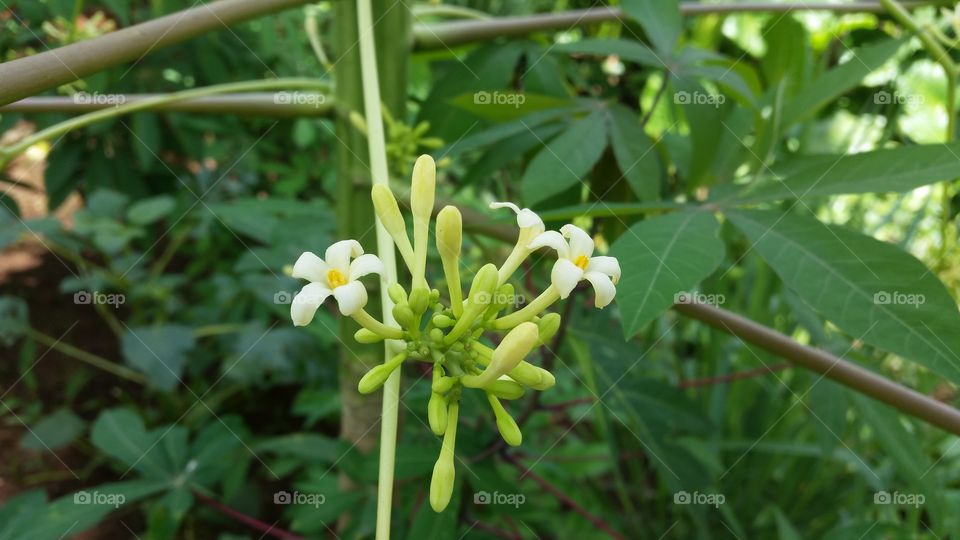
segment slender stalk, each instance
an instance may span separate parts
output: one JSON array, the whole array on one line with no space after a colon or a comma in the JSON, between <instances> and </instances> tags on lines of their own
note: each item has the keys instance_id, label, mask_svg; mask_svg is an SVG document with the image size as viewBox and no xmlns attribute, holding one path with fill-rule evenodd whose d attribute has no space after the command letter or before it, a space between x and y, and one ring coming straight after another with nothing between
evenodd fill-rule
<instances>
[{"instance_id":1,"label":"slender stalk","mask_svg":"<svg viewBox=\"0 0 960 540\"><path fill-rule=\"evenodd\" d=\"M674 309L680 313L708 324L765 349L786 359L830 378L841 384L881 401L954 434L960 435L960 411L950 406L892 381L864 368L826 352L801 344L782 334L739 315L709 305L692 303L674 305Z\"/></svg>"},{"instance_id":2,"label":"slender stalk","mask_svg":"<svg viewBox=\"0 0 960 540\"><path fill-rule=\"evenodd\" d=\"M8 159L24 151L36 143L58 137L69 132L110 118L180 101L218 94L273 89L329 89L329 85L315 79L299 78L280 78L282 79L247 81L215 85L161 95L93 112L61 122L28 136L12 145L0 149L0 160Z\"/></svg>"},{"instance_id":3,"label":"slender stalk","mask_svg":"<svg viewBox=\"0 0 960 540\"><path fill-rule=\"evenodd\" d=\"M401 328L389 326L377 320L366 311L362 309L355 313L352 317L355 321L363 327L381 336L385 336L389 339L400 339L404 336Z\"/></svg>"},{"instance_id":4,"label":"slender stalk","mask_svg":"<svg viewBox=\"0 0 960 540\"><path fill-rule=\"evenodd\" d=\"M330 115L333 104L332 97L321 94L311 103L280 103L275 93L259 93L249 92L196 98L156 105L150 108L155 111L185 112L207 114L226 114L250 117L259 116L280 118L314 116L324 117ZM0 107L0 112L23 113L40 113L61 112L78 114L105 109L114 109L117 103L133 103L158 97L158 94L99 94L97 100L79 100L73 96L47 96L31 97Z\"/></svg>"},{"instance_id":5,"label":"slender stalk","mask_svg":"<svg viewBox=\"0 0 960 540\"><path fill-rule=\"evenodd\" d=\"M236 522L257 530L264 534L260 537L270 536L286 540L303 540L303 537L294 534L254 518L223 504L216 500L201 493L197 490L192 490L193 494L199 501L223 514Z\"/></svg>"},{"instance_id":6,"label":"slender stalk","mask_svg":"<svg viewBox=\"0 0 960 540\"><path fill-rule=\"evenodd\" d=\"M4 105L107 69L126 62L137 61L147 54L205 33L222 30L233 24L307 3L309 0L218 0L105 34L105 35L0 64L0 105Z\"/></svg>"},{"instance_id":7,"label":"slender stalk","mask_svg":"<svg viewBox=\"0 0 960 540\"><path fill-rule=\"evenodd\" d=\"M140 384L145 384L146 380L143 375L126 367L58 340L48 335L31 328L27 330L27 335L34 340L56 350L61 353L86 363L92 366L132 382Z\"/></svg>"},{"instance_id":8,"label":"slender stalk","mask_svg":"<svg viewBox=\"0 0 960 540\"><path fill-rule=\"evenodd\" d=\"M364 108L367 125L367 139L373 184L389 185L385 138L381 108L380 85L377 63L371 0L357 0L357 13L361 74ZM390 530L398 421L401 370L394 370L385 383L383 389L378 482L376 540L389 540ZM392 238L377 217L376 230L378 253L385 266L381 284L381 299L384 323L388 325L396 324L392 314L393 303L387 292L389 284L397 282L396 254ZM388 341L385 345L385 353L387 360L397 351L394 343Z\"/></svg>"}]
</instances>

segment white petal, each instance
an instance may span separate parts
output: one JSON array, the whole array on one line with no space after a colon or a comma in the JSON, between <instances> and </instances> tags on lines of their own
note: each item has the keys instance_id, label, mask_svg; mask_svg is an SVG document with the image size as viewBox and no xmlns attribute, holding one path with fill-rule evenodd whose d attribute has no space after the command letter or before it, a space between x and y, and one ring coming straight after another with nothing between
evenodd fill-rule
<instances>
[{"instance_id":1,"label":"white petal","mask_svg":"<svg viewBox=\"0 0 960 540\"><path fill-rule=\"evenodd\" d=\"M552 284L560 293L561 299L566 299L583 277L584 272L577 266L569 260L564 258L560 258L553 267L551 274L551 280Z\"/></svg>"},{"instance_id":2,"label":"white petal","mask_svg":"<svg viewBox=\"0 0 960 540\"><path fill-rule=\"evenodd\" d=\"M292 276L296 278L306 279L312 282L322 281L326 282L326 274L329 269L327 264L315 254L311 252L304 252L298 259L293 267Z\"/></svg>"},{"instance_id":3,"label":"white petal","mask_svg":"<svg viewBox=\"0 0 960 540\"><path fill-rule=\"evenodd\" d=\"M614 284L618 283L621 276L621 269L618 260L614 257L604 256L591 257L586 268L586 272L598 272L611 277Z\"/></svg>"},{"instance_id":4,"label":"white petal","mask_svg":"<svg viewBox=\"0 0 960 540\"><path fill-rule=\"evenodd\" d=\"M335 243L328 247L325 253L325 261L330 268L338 270L345 276L349 274L350 259L359 256L363 254L363 250L360 244L355 240L343 240Z\"/></svg>"},{"instance_id":5,"label":"white petal","mask_svg":"<svg viewBox=\"0 0 960 540\"><path fill-rule=\"evenodd\" d=\"M584 274L584 278L592 284L595 291L595 307L602 308L608 305L615 298L616 290L614 284L608 276L603 273L589 271Z\"/></svg>"},{"instance_id":6,"label":"white petal","mask_svg":"<svg viewBox=\"0 0 960 540\"><path fill-rule=\"evenodd\" d=\"M355 313L365 306L368 300L367 293L362 283L358 281L352 281L352 282L334 289L333 293L337 301L341 314L349 316Z\"/></svg>"},{"instance_id":7,"label":"white petal","mask_svg":"<svg viewBox=\"0 0 960 540\"><path fill-rule=\"evenodd\" d=\"M569 243L571 250L571 258L575 258L581 256L585 256L589 258L593 253L594 249L594 242L591 236L584 230L572 224L568 224L561 227L562 234L569 239Z\"/></svg>"},{"instance_id":8,"label":"white petal","mask_svg":"<svg viewBox=\"0 0 960 540\"><path fill-rule=\"evenodd\" d=\"M559 232L555 231L546 231L533 239L527 247L531 250L538 249L542 247L550 247L556 250L560 258L565 259L569 258L569 248L567 242Z\"/></svg>"},{"instance_id":9,"label":"white petal","mask_svg":"<svg viewBox=\"0 0 960 540\"><path fill-rule=\"evenodd\" d=\"M295 326L305 326L313 319L316 312L319 307L332 293L330 289L318 283L310 283L303 287L301 291L293 298L291 305L291 317Z\"/></svg>"},{"instance_id":10,"label":"white petal","mask_svg":"<svg viewBox=\"0 0 960 540\"><path fill-rule=\"evenodd\" d=\"M536 229L538 233L542 233L545 229L544 221L534 212L527 208L523 208L518 214L517 223L520 228L532 228Z\"/></svg>"},{"instance_id":11,"label":"white petal","mask_svg":"<svg viewBox=\"0 0 960 540\"><path fill-rule=\"evenodd\" d=\"M521 209L517 205L511 202L493 202L488 206L492 209L510 208L514 213L519 215Z\"/></svg>"},{"instance_id":12,"label":"white petal","mask_svg":"<svg viewBox=\"0 0 960 540\"><path fill-rule=\"evenodd\" d=\"M350 263L349 274L349 279L352 281L369 274L374 273L382 275L384 271L384 265L380 259L375 255L371 254L366 254L358 257Z\"/></svg>"}]
</instances>

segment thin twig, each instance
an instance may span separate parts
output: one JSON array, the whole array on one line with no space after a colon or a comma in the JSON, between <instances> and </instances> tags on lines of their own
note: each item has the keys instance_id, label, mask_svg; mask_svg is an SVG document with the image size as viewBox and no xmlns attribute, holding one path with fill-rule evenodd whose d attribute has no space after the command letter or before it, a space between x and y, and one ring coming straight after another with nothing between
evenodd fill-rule
<instances>
[{"instance_id":1,"label":"thin twig","mask_svg":"<svg viewBox=\"0 0 960 540\"><path fill-rule=\"evenodd\" d=\"M791 367L794 364L788 363L775 364L777 365L768 366L732 373L727 375L680 381L676 387L683 389L729 383L734 381L772 373Z\"/></svg>"},{"instance_id":2,"label":"thin twig","mask_svg":"<svg viewBox=\"0 0 960 540\"><path fill-rule=\"evenodd\" d=\"M223 504L218 501L193 489L193 494L199 501L216 510L239 523L262 532L266 535L287 540L304 540L302 537L259 520Z\"/></svg>"}]
</instances>

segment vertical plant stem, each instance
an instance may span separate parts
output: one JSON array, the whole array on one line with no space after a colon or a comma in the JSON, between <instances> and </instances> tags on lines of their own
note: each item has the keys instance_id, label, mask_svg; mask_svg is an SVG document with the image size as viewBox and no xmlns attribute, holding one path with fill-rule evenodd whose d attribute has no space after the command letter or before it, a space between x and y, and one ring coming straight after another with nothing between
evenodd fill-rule
<instances>
[{"instance_id":1,"label":"vertical plant stem","mask_svg":"<svg viewBox=\"0 0 960 540\"><path fill-rule=\"evenodd\" d=\"M380 86L377 64L373 17L371 0L357 0L357 11L362 89L367 128L367 139L373 184L389 185L389 176L386 158L386 148L381 107ZM393 483L397 439L401 370L393 370L383 387L378 484L376 536L377 540L388 540L390 535ZM387 293L388 284L397 282L396 255L393 242L380 220L376 218L376 230L378 253L385 267L381 283L381 299L384 323L392 326L395 322L392 315L393 302ZM385 344L385 354L388 359L397 351L396 342L387 340Z\"/></svg>"}]
</instances>

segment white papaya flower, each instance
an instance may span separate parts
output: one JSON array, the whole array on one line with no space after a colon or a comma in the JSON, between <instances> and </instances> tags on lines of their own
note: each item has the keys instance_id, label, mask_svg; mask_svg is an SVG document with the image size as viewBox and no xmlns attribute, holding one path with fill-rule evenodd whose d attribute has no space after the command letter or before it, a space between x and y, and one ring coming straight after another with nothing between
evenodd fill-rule
<instances>
[{"instance_id":1,"label":"white papaya flower","mask_svg":"<svg viewBox=\"0 0 960 540\"><path fill-rule=\"evenodd\" d=\"M545 231L545 225L541 218L534 212L528 208L521 209L515 204L511 202L493 202L488 206L492 209L510 208L517 216L517 221L518 227L522 230L530 230L533 235L539 235Z\"/></svg>"},{"instance_id":2,"label":"white papaya flower","mask_svg":"<svg viewBox=\"0 0 960 540\"><path fill-rule=\"evenodd\" d=\"M594 241L588 233L575 225L567 224L562 227L560 232L554 231L546 231L536 237L528 246L531 250L549 246L557 251L558 259L551 272L551 281L561 298L566 299L579 282L585 278L591 283L595 291L595 306L602 309L614 299L616 292L615 284L619 281L621 270L617 259L609 256L592 256L595 248Z\"/></svg>"},{"instance_id":3,"label":"white papaya flower","mask_svg":"<svg viewBox=\"0 0 960 540\"><path fill-rule=\"evenodd\" d=\"M361 245L355 240L343 240L335 243L326 249L324 260L311 252L304 252L295 263L292 274L296 278L306 279L310 281L294 298L291 305L291 317L295 326L306 326L313 318L320 305L331 295L336 299L340 312L350 317L364 308L368 300L366 289L358 278L372 273L381 274L384 270L383 262L375 255L364 254Z\"/></svg>"}]
</instances>

